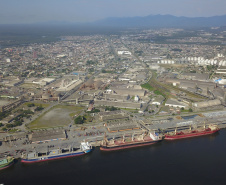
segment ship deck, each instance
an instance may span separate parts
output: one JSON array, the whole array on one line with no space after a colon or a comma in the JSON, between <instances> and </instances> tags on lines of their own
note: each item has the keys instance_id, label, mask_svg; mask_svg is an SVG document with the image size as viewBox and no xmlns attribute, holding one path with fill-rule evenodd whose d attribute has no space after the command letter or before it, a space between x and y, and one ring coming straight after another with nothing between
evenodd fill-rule
<instances>
[{"instance_id":1,"label":"ship deck","mask_svg":"<svg viewBox=\"0 0 226 185\"><path fill-rule=\"evenodd\" d=\"M106 146L112 147L116 146L120 146L121 144L121 146L126 145L136 144L145 143L153 141L156 141L151 138L152 137L147 136L142 139L139 139L135 138L132 142L132 139L130 138L125 139L124 141L122 140L115 140L113 144L113 141L109 142Z\"/></svg>"}]
</instances>

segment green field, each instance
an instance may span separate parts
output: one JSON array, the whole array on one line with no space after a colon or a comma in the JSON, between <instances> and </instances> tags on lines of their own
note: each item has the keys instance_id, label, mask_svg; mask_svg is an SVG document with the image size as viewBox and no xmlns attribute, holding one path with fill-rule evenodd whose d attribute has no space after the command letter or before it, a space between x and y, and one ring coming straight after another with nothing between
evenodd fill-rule
<instances>
[{"instance_id":1,"label":"green field","mask_svg":"<svg viewBox=\"0 0 226 185\"><path fill-rule=\"evenodd\" d=\"M37 107L38 106L40 106L44 108L49 107L50 104L44 103L35 103L33 104ZM26 107L29 103L30 104L34 102L27 102L22 105L26 105Z\"/></svg>"},{"instance_id":2,"label":"green field","mask_svg":"<svg viewBox=\"0 0 226 185\"><path fill-rule=\"evenodd\" d=\"M144 83L146 84L141 84L141 87L146 89L150 91L153 91L154 90L154 86L153 88L149 83Z\"/></svg>"},{"instance_id":3,"label":"green field","mask_svg":"<svg viewBox=\"0 0 226 185\"><path fill-rule=\"evenodd\" d=\"M146 83L141 85L141 87L146 89L150 91L153 91L155 93L153 94L160 95L162 95L165 99L166 97L165 92L164 94L160 88L160 90L157 88L150 85L151 82L150 80L150 83Z\"/></svg>"},{"instance_id":4,"label":"green field","mask_svg":"<svg viewBox=\"0 0 226 185\"><path fill-rule=\"evenodd\" d=\"M133 113L137 113L139 111L136 109L124 108L120 108L120 109L128 111Z\"/></svg>"},{"instance_id":5,"label":"green field","mask_svg":"<svg viewBox=\"0 0 226 185\"><path fill-rule=\"evenodd\" d=\"M82 107L66 105L57 105L45 113L28 125L28 128L31 129L37 129L46 128L59 127L68 126L71 122L73 120L72 117L81 113L84 108Z\"/></svg>"}]
</instances>

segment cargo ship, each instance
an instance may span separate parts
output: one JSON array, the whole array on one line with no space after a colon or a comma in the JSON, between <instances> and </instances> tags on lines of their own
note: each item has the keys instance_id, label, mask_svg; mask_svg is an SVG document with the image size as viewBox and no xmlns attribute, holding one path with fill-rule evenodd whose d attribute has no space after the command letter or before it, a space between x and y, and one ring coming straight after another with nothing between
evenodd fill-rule
<instances>
[{"instance_id":1,"label":"cargo ship","mask_svg":"<svg viewBox=\"0 0 226 185\"><path fill-rule=\"evenodd\" d=\"M151 145L156 143L162 140L162 137L157 133L148 133L150 134L145 136L144 134L140 135L139 136L135 138L133 134L131 138L128 138L126 140L124 135L123 138L119 140L115 140L113 137L113 139L109 141L105 138L102 143L100 147L100 150L105 151L111 151L124 149L137 147Z\"/></svg>"},{"instance_id":2,"label":"cargo ship","mask_svg":"<svg viewBox=\"0 0 226 185\"><path fill-rule=\"evenodd\" d=\"M60 148L51 150L43 153L34 151L34 152L22 154L21 162L24 163L32 163L46 161L59 159L71 157L83 155L92 151L92 146L87 142L81 142L80 148L78 148L76 149L71 147L66 149L62 149Z\"/></svg>"},{"instance_id":3,"label":"cargo ship","mask_svg":"<svg viewBox=\"0 0 226 185\"><path fill-rule=\"evenodd\" d=\"M12 157L5 157L7 158L0 159L0 170L2 170L11 166L14 164L14 158Z\"/></svg>"},{"instance_id":4,"label":"cargo ship","mask_svg":"<svg viewBox=\"0 0 226 185\"><path fill-rule=\"evenodd\" d=\"M192 130L190 126L190 129L188 130L177 132L177 129L174 130L176 131L171 133L165 134L165 138L163 139L168 140L173 140L187 138L201 136L213 134L219 131L220 129L215 125L209 125L209 126L207 129L204 125L204 128L200 129Z\"/></svg>"}]
</instances>

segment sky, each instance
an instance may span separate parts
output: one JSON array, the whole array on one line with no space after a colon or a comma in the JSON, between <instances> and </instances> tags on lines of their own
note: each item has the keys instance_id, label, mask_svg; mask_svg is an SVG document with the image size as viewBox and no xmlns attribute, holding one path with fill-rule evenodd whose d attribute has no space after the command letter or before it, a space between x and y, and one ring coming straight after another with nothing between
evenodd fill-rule
<instances>
[{"instance_id":1,"label":"sky","mask_svg":"<svg viewBox=\"0 0 226 185\"><path fill-rule=\"evenodd\" d=\"M218 15L226 15L226 0L0 0L0 24L38 23L43 22L55 21L78 22L90 22L110 17L129 17L140 16L155 15L159 14L163 15L168 14L177 16L196 17L208 17Z\"/></svg>"}]
</instances>

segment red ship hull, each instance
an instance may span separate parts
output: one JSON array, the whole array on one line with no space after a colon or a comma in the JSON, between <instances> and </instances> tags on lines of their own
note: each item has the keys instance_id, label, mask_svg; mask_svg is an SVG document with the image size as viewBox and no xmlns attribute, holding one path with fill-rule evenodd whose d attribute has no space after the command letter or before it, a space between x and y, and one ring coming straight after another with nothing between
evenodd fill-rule
<instances>
[{"instance_id":1,"label":"red ship hull","mask_svg":"<svg viewBox=\"0 0 226 185\"><path fill-rule=\"evenodd\" d=\"M166 134L164 139L167 140L173 140L187 138L201 136L213 134L219 131L221 129L215 129L217 130L213 130L207 131L208 130L194 132L192 133L193 132L180 134L174 135L170 135Z\"/></svg>"},{"instance_id":2,"label":"red ship hull","mask_svg":"<svg viewBox=\"0 0 226 185\"><path fill-rule=\"evenodd\" d=\"M140 142L133 142L123 143L116 145L110 145L104 146L104 145L100 147L100 150L105 151L112 151L125 149L137 147L146 146L154 144L162 140L163 139L158 139L160 140L152 140Z\"/></svg>"}]
</instances>

